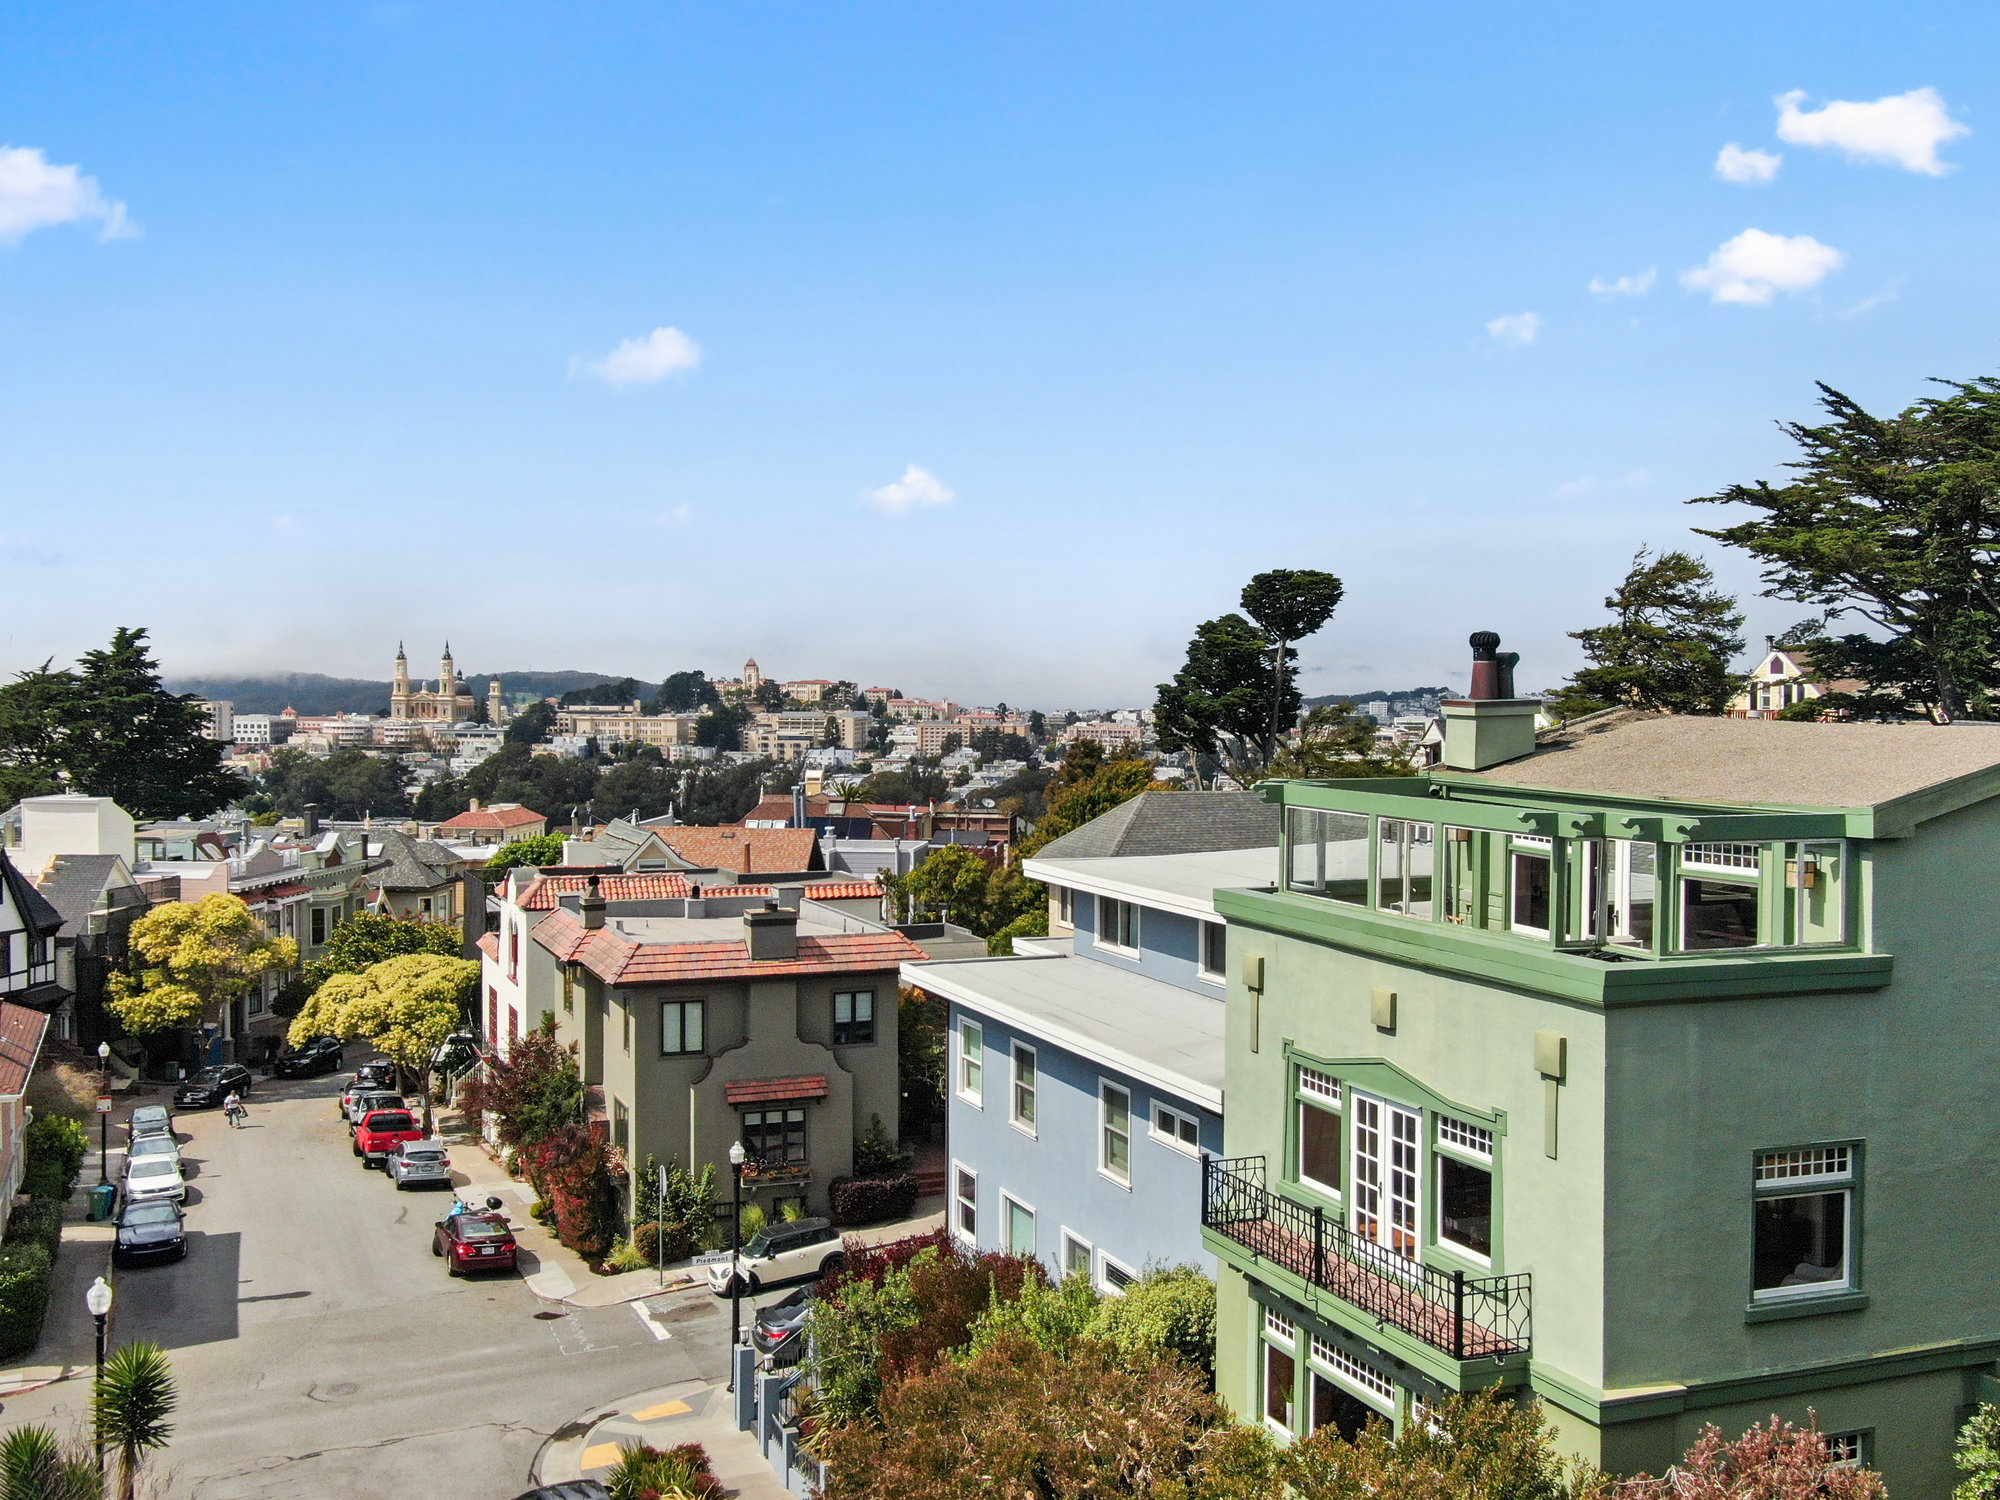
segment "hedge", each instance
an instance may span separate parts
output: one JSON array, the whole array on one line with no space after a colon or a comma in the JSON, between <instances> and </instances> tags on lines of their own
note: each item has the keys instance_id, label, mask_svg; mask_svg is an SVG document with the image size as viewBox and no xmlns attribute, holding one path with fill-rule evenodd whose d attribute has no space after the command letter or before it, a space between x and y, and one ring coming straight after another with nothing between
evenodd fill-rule
<instances>
[{"instance_id":1,"label":"hedge","mask_svg":"<svg viewBox=\"0 0 2000 1500\"><path fill-rule=\"evenodd\" d=\"M836 1224L845 1226L872 1223L909 1215L919 1195L919 1182L914 1174L904 1172L892 1176L863 1178L843 1177L834 1179L829 1188L830 1215Z\"/></svg>"},{"instance_id":2,"label":"hedge","mask_svg":"<svg viewBox=\"0 0 2000 1500\"><path fill-rule=\"evenodd\" d=\"M74 1186L88 1148L88 1133L79 1122L61 1117L41 1117L32 1122L22 1134L24 1167L21 1189L34 1199L66 1201Z\"/></svg>"},{"instance_id":3,"label":"hedge","mask_svg":"<svg viewBox=\"0 0 2000 1500\"><path fill-rule=\"evenodd\" d=\"M663 1262L658 1258L660 1226L658 1220L643 1220L633 1225L632 1242L649 1264L673 1264L691 1257L699 1250L698 1235L692 1226L671 1219L665 1223L665 1257Z\"/></svg>"},{"instance_id":4,"label":"hedge","mask_svg":"<svg viewBox=\"0 0 2000 1500\"><path fill-rule=\"evenodd\" d=\"M17 1206L7 1219L3 1243L10 1246L20 1244L39 1244L54 1259L60 1245L63 1216L62 1203L37 1199Z\"/></svg>"},{"instance_id":5,"label":"hedge","mask_svg":"<svg viewBox=\"0 0 2000 1500\"><path fill-rule=\"evenodd\" d=\"M0 1246L0 1360L11 1360L28 1354L38 1343L49 1298L54 1262L40 1242Z\"/></svg>"}]
</instances>

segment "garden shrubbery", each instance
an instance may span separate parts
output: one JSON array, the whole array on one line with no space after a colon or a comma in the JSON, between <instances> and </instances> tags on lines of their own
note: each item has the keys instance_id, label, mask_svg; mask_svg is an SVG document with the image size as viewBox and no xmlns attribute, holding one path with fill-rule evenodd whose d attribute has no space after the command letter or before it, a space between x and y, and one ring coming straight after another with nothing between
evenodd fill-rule
<instances>
[{"instance_id":1,"label":"garden shrubbery","mask_svg":"<svg viewBox=\"0 0 2000 1500\"><path fill-rule=\"evenodd\" d=\"M51 1254L42 1242L0 1244L0 1360L10 1360L29 1354L38 1342L49 1299L53 1265Z\"/></svg>"},{"instance_id":2,"label":"garden shrubbery","mask_svg":"<svg viewBox=\"0 0 2000 1500\"><path fill-rule=\"evenodd\" d=\"M22 1190L34 1199L66 1201L74 1186L88 1148L88 1134L81 1122L58 1116L37 1118L22 1132L24 1168Z\"/></svg>"},{"instance_id":3,"label":"garden shrubbery","mask_svg":"<svg viewBox=\"0 0 2000 1500\"><path fill-rule=\"evenodd\" d=\"M663 1450L641 1445L623 1448L618 1464L605 1476L604 1483L614 1500L720 1500L728 1493L713 1474L709 1456L700 1444L684 1444Z\"/></svg>"},{"instance_id":4,"label":"garden shrubbery","mask_svg":"<svg viewBox=\"0 0 2000 1500\"><path fill-rule=\"evenodd\" d=\"M34 1200L16 1207L8 1217L3 1241L5 1245L36 1244L42 1246L52 1261L59 1248L63 1218L62 1203L45 1200Z\"/></svg>"},{"instance_id":5,"label":"garden shrubbery","mask_svg":"<svg viewBox=\"0 0 2000 1500\"><path fill-rule=\"evenodd\" d=\"M907 1216L913 1208L919 1194L918 1180L913 1174L905 1172L893 1176L835 1178L828 1188L832 1222L844 1226L861 1225Z\"/></svg>"}]
</instances>

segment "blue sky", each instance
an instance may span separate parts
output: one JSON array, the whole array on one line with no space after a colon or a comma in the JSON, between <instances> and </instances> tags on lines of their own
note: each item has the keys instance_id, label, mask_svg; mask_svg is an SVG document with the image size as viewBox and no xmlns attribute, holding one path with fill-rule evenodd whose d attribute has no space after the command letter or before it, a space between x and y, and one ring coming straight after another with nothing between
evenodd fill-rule
<instances>
[{"instance_id":1,"label":"blue sky","mask_svg":"<svg viewBox=\"0 0 2000 1500\"><path fill-rule=\"evenodd\" d=\"M1773 422L1810 416L1816 378L1885 409L1922 395L1925 377L1994 373L1993 7L1822 5L1631 7L591 6L415 4L339 6L13 4L0 13L0 383L0 668L72 656L124 622L150 626L170 671L287 669L384 676L398 637L423 665L448 633L463 668L732 669L751 653L770 671L1049 706L1148 702L1193 630L1264 567L1325 567L1348 581L1347 603L1303 655L1309 692L1459 679L1469 630L1499 629L1533 687L1557 682L1636 547L1690 544L1687 497L1779 471L1790 447ZM1760 636L1804 611L1754 597L1754 574L1703 542Z\"/></svg>"}]
</instances>

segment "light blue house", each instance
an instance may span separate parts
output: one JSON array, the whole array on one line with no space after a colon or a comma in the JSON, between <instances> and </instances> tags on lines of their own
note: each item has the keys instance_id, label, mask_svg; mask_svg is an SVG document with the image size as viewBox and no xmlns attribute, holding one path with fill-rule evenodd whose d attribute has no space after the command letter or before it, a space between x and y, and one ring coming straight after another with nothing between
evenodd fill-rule
<instances>
[{"instance_id":1,"label":"light blue house","mask_svg":"<svg viewBox=\"0 0 2000 1500\"><path fill-rule=\"evenodd\" d=\"M1024 869L1051 889L1051 937L1017 940L1015 957L905 963L901 979L947 1002L950 1022L947 1214L954 1233L975 1247L1036 1254L1058 1275L1081 1270L1104 1290L1116 1291L1153 1264L1190 1263L1215 1270L1199 1234L1202 1156L1222 1151L1226 926L1215 916L1212 891L1266 878L1278 842L1278 822L1262 799L1242 793L1147 793L1047 846Z\"/></svg>"}]
</instances>

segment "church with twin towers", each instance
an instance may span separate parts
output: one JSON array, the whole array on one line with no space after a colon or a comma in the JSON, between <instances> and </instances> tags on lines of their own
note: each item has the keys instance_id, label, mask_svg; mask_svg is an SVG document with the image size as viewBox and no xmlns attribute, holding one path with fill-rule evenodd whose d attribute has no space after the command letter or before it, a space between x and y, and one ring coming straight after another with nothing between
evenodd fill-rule
<instances>
[{"instance_id":1,"label":"church with twin towers","mask_svg":"<svg viewBox=\"0 0 2000 1500\"><path fill-rule=\"evenodd\" d=\"M462 688L448 642L444 646L436 688L423 685L412 687L407 657L400 641L393 669L390 719L449 725L473 720L478 707L474 695ZM505 705L498 674L489 678L487 702L489 722L497 725L505 722Z\"/></svg>"}]
</instances>

